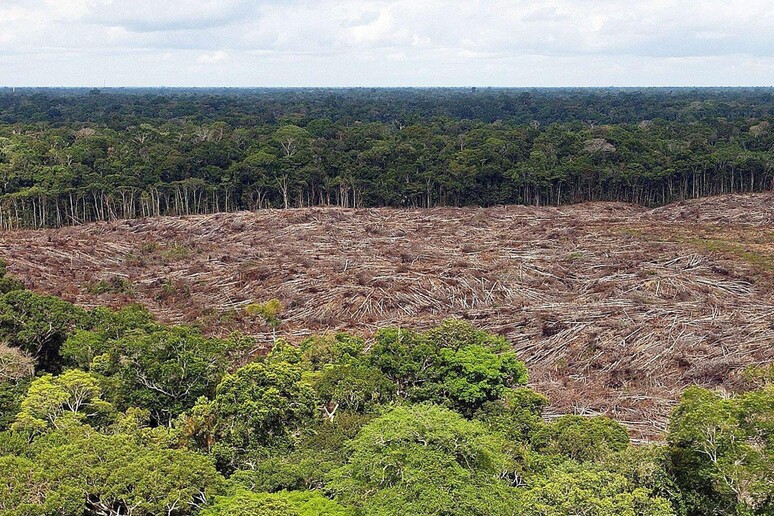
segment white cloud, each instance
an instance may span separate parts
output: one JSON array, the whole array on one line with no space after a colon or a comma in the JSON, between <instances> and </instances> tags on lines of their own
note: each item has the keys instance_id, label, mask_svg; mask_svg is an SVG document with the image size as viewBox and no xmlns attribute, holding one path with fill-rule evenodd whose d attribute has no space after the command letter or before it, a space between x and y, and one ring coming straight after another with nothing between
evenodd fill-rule
<instances>
[{"instance_id":1,"label":"white cloud","mask_svg":"<svg viewBox=\"0 0 774 516\"><path fill-rule=\"evenodd\" d=\"M89 22L100 25L108 25L121 26L133 32L148 32L207 29L231 24L255 12L255 3L248 0L130 0L105 0L89 12L86 18Z\"/></svg>"},{"instance_id":2,"label":"white cloud","mask_svg":"<svg viewBox=\"0 0 774 516\"><path fill-rule=\"evenodd\" d=\"M516 0L0 0L0 84L229 85L544 85L772 84L774 59L774 10L768 0ZM192 63L203 65L221 64L217 78L205 76Z\"/></svg>"},{"instance_id":3,"label":"white cloud","mask_svg":"<svg viewBox=\"0 0 774 516\"><path fill-rule=\"evenodd\" d=\"M199 55L197 59L197 63L202 64L212 64L221 62L226 60L229 58L229 54L224 51L215 51L217 52L208 53Z\"/></svg>"}]
</instances>

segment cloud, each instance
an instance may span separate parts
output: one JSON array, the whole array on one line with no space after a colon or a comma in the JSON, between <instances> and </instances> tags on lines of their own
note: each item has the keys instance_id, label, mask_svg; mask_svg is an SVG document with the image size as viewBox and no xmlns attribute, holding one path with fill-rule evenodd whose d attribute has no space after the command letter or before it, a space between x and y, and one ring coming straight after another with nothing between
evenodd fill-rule
<instances>
[{"instance_id":1,"label":"cloud","mask_svg":"<svg viewBox=\"0 0 774 516\"><path fill-rule=\"evenodd\" d=\"M113 0L99 5L90 11L85 18L88 22L100 25L119 26L133 32L150 32L192 30L202 30L225 26L251 15L255 8L255 2L244 0L192 0L188 1L174 0L137 0L127 1Z\"/></svg>"},{"instance_id":2,"label":"cloud","mask_svg":"<svg viewBox=\"0 0 774 516\"><path fill-rule=\"evenodd\" d=\"M774 11L767 0L522 0L179 0L0 0L0 84L122 83L130 76L132 83L202 84L206 80L231 81L222 85L282 85L305 84L346 85L468 85L654 84L694 82L700 84L771 84L774 55ZM205 79L190 72L189 65L225 64L234 74ZM120 65L134 70L134 74L123 74Z\"/></svg>"},{"instance_id":3,"label":"cloud","mask_svg":"<svg viewBox=\"0 0 774 516\"><path fill-rule=\"evenodd\" d=\"M348 19L341 22L341 27L355 27L369 24L377 20L379 16L379 11L373 11L369 10L361 13L353 19Z\"/></svg>"},{"instance_id":4,"label":"cloud","mask_svg":"<svg viewBox=\"0 0 774 516\"><path fill-rule=\"evenodd\" d=\"M228 52L222 51L218 51L210 53L204 54L199 55L197 59L197 63L202 64L212 64L222 62L228 60L229 56Z\"/></svg>"}]
</instances>

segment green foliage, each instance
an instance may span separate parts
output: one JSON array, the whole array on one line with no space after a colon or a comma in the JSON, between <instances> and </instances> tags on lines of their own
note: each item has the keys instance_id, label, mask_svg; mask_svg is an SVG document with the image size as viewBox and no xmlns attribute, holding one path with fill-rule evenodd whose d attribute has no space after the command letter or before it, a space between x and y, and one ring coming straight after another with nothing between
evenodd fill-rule
<instances>
[{"instance_id":1,"label":"green foliage","mask_svg":"<svg viewBox=\"0 0 774 516\"><path fill-rule=\"evenodd\" d=\"M40 433L52 428L57 429L72 425L74 421L87 422L95 426L104 425L114 411L112 405L101 398L101 390L97 379L91 374L78 370L70 370L57 377L47 374L34 380L30 385L24 399L21 403L21 410L11 428L16 431Z\"/></svg>"},{"instance_id":2,"label":"green foliage","mask_svg":"<svg viewBox=\"0 0 774 516\"><path fill-rule=\"evenodd\" d=\"M198 397L213 395L215 388L226 372L231 357L244 343L238 340L226 340L204 337L196 329L185 327L163 327L151 324L141 329L124 331L121 325L126 321L118 321L118 325L111 325L94 330L76 332L68 339L63 348L63 354L67 363L87 368L107 378L107 397L122 409L133 406L149 409L157 422L167 424L185 410L193 406ZM136 314L128 313L131 322Z\"/></svg>"},{"instance_id":3,"label":"green foliage","mask_svg":"<svg viewBox=\"0 0 774 516\"><path fill-rule=\"evenodd\" d=\"M284 309L282 303L277 299L271 299L263 303L254 303L247 306L245 310L248 315L257 316L261 317L266 324L275 330L280 326L281 322L280 315Z\"/></svg>"},{"instance_id":4,"label":"green foliage","mask_svg":"<svg viewBox=\"0 0 774 516\"><path fill-rule=\"evenodd\" d=\"M494 431L498 432L513 442L526 443L530 441L532 434L543 426L542 416L543 408L550 402L546 397L527 388L518 388L504 393L502 399L483 404L480 410L476 412L475 417L484 422Z\"/></svg>"},{"instance_id":5,"label":"green foliage","mask_svg":"<svg viewBox=\"0 0 774 516\"><path fill-rule=\"evenodd\" d=\"M509 388L527 383L527 368L519 361L506 340L474 328L467 323L457 320L448 320L424 334L402 329L380 330L375 337L375 342L367 356L370 363L381 370L388 378L397 384L399 395L413 402L431 401L449 406L470 416L485 403L499 399Z\"/></svg>"},{"instance_id":6,"label":"green foliage","mask_svg":"<svg viewBox=\"0 0 774 516\"><path fill-rule=\"evenodd\" d=\"M29 378L16 382L7 382L9 381L0 382L0 432L8 429L15 419L17 414L21 408L21 403L31 380Z\"/></svg>"},{"instance_id":7,"label":"green foliage","mask_svg":"<svg viewBox=\"0 0 774 516\"><path fill-rule=\"evenodd\" d=\"M285 491L271 494L267 493L254 493L243 490L239 490L234 494L217 498L215 504L201 513L204 516L351 516L356 514L315 491L293 491L289 492Z\"/></svg>"},{"instance_id":8,"label":"green foliage","mask_svg":"<svg viewBox=\"0 0 774 516\"><path fill-rule=\"evenodd\" d=\"M580 462L597 460L602 459L611 452L624 450L629 445L629 439L625 428L617 422L605 417L587 417L572 415L566 415L549 424L545 425L536 432L533 437L533 444L536 450L542 453L552 455L560 455Z\"/></svg>"},{"instance_id":9,"label":"green foliage","mask_svg":"<svg viewBox=\"0 0 774 516\"><path fill-rule=\"evenodd\" d=\"M623 476L633 487L646 489L654 496L667 500L671 503L674 513L679 516L683 516L687 514L683 493L671 474L670 456L667 448L662 445L646 445L630 446L619 452L610 453L607 457L595 464L598 470Z\"/></svg>"},{"instance_id":10,"label":"green foliage","mask_svg":"<svg viewBox=\"0 0 774 516\"><path fill-rule=\"evenodd\" d=\"M0 510L0 514L50 514L79 516L83 514L126 514L131 508L132 514L146 515L167 514L185 515L195 514L208 498L221 492L224 487L224 479L217 473L209 460L190 451L165 449L152 446L143 446L127 435L105 435L75 426L64 432L55 432L35 441L31 449L31 459L11 456L0 457L0 462L4 467L5 485L0 484L0 508L11 507L11 513Z\"/></svg>"},{"instance_id":11,"label":"green foliage","mask_svg":"<svg viewBox=\"0 0 774 516\"><path fill-rule=\"evenodd\" d=\"M326 368L317 376L314 386L317 393L323 404L324 410L332 420L337 410L360 412L374 409L376 405L390 402L395 394L396 386L376 367L358 364L346 364L344 365L333 365Z\"/></svg>"},{"instance_id":12,"label":"green foliage","mask_svg":"<svg viewBox=\"0 0 774 516\"><path fill-rule=\"evenodd\" d=\"M300 365L302 358L300 349L294 346L283 339L279 339L274 342L272 348L266 356L265 361L268 363L276 363L283 362Z\"/></svg>"},{"instance_id":13,"label":"green foliage","mask_svg":"<svg viewBox=\"0 0 774 516\"><path fill-rule=\"evenodd\" d=\"M222 462L234 465L238 464L246 450L260 450L271 447L291 446L298 440L303 430L317 415L318 403L313 389L302 377L302 370L298 365L285 362L254 362L224 377L218 386L213 402L206 402L201 411L212 411L217 422L214 432L219 444L218 453Z\"/></svg>"},{"instance_id":14,"label":"green foliage","mask_svg":"<svg viewBox=\"0 0 774 516\"><path fill-rule=\"evenodd\" d=\"M361 338L340 332L333 334L317 335L305 339L300 346L304 362L313 370L319 370L330 364L342 365L361 359L365 349L365 342Z\"/></svg>"},{"instance_id":15,"label":"green foliage","mask_svg":"<svg viewBox=\"0 0 774 516\"><path fill-rule=\"evenodd\" d=\"M88 324L88 315L86 311L56 297L39 295L25 290L16 290L0 296L0 340L13 347L17 347L35 358L39 370L50 372L58 372L61 367L59 350L69 333Z\"/></svg>"},{"instance_id":16,"label":"green foliage","mask_svg":"<svg viewBox=\"0 0 774 516\"><path fill-rule=\"evenodd\" d=\"M34 462L24 457L10 456L0 456L0 472L2 472L2 482L0 482L0 514L4 516L32 516L45 514L44 506L40 502L41 497L45 495L45 485Z\"/></svg>"},{"instance_id":17,"label":"green foliage","mask_svg":"<svg viewBox=\"0 0 774 516\"><path fill-rule=\"evenodd\" d=\"M527 516L566 516L580 514L591 516L625 515L636 516L670 516L675 514L668 500L652 496L647 489L634 487L625 477L612 473L590 469L580 466L569 464L551 472L545 477L536 479L519 497L520 515Z\"/></svg>"},{"instance_id":18,"label":"green foliage","mask_svg":"<svg viewBox=\"0 0 774 516\"><path fill-rule=\"evenodd\" d=\"M96 357L105 353L111 348L111 342L122 338L126 335L134 335L148 333L165 328L156 323L151 313L139 305L130 305L119 310L115 311L103 308L97 308L88 314L89 323L83 328L77 328L72 331L62 345L61 351L62 359L65 365L71 367L77 367L85 370L89 368Z\"/></svg>"},{"instance_id":19,"label":"green foliage","mask_svg":"<svg viewBox=\"0 0 774 516\"><path fill-rule=\"evenodd\" d=\"M300 516L299 512L288 501L265 494L256 494L245 491L239 491L235 494L230 496L217 498L213 507L206 509L202 516Z\"/></svg>"},{"instance_id":20,"label":"green foliage","mask_svg":"<svg viewBox=\"0 0 774 516\"><path fill-rule=\"evenodd\" d=\"M235 471L230 478L231 482L252 491L267 492L276 492L282 490L297 490L324 488L326 475L341 464L330 461L322 451L305 449L269 457L256 462L254 469L247 469Z\"/></svg>"},{"instance_id":21,"label":"green foliage","mask_svg":"<svg viewBox=\"0 0 774 516\"><path fill-rule=\"evenodd\" d=\"M102 374L116 374L120 380L122 405L132 405L150 409L158 421L170 420L192 405L201 396L211 395L227 369L230 343L219 339L207 339L191 328L176 327L138 336L128 336L118 342L117 348L112 349L98 367Z\"/></svg>"},{"instance_id":22,"label":"green foliage","mask_svg":"<svg viewBox=\"0 0 774 516\"><path fill-rule=\"evenodd\" d=\"M4 259L0 259L0 294L4 294L12 291L23 290L24 288L23 284L18 280L14 278L7 275L7 265Z\"/></svg>"},{"instance_id":23,"label":"green foliage","mask_svg":"<svg viewBox=\"0 0 774 516\"><path fill-rule=\"evenodd\" d=\"M431 373L429 380L417 389L417 398L422 399L435 399L443 396L449 399L453 406L460 408L462 412L470 414L485 402L498 399L509 387L525 384L527 375L526 368L522 362L518 360L515 353L511 351L497 353L482 346L472 345L457 349L442 348L440 351L436 365L437 369Z\"/></svg>"},{"instance_id":24,"label":"green foliage","mask_svg":"<svg viewBox=\"0 0 774 516\"><path fill-rule=\"evenodd\" d=\"M510 460L504 452L505 442L488 432L482 423L468 421L453 411L434 405L423 404L397 408L367 424L349 445L351 455L347 465L333 473L330 488L347 504L363 508L364 514L397 515L431 514L462 515L510 514L509 503L514 495L501 478L507 475L511 467Z\"/></svg>"},{"instance_id":25,"label":"green foliage","mask_svg":"<svg viewBox=\"0 0 774 516\"><path fill-rule=\"evenodd\" d=\"M331 421L327 418L310 427L292 452L279 453L253 464L252 469L238 470L230 477L231 481L249 490L273 492L283 490L321 489L325 487L326 479L333 470L345 464L349 458L350 450L345 443L356 437L361 428L370 421L371 416L344 412Z\"/></svg>"},{"instance_id":26,"label":"green foliage","mask_svg":"<svg viewBox=\"0 0 774 516\"><path fill-rule=\"evenodd\" d=\"M725 397L718 393L696 387L687 389L672 416L668 439L675 477L685 493L689 507L694 514L708 514L713 512L747 514L771 514L774 510L774 492L771 488L774 483L774 387L768 386L760 390L751 391L732 397Z\"/></svg>"}]
</instances>

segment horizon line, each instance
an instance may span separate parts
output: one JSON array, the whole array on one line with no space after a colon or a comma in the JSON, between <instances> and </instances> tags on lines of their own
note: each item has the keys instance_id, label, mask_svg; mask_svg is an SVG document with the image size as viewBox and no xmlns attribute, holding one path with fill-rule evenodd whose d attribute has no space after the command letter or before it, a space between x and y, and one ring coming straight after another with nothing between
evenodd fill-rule
<instances>
[{"instance_id":1,"label":"horizon line","mask_svg":"<svg viewBox=\"0 0 774 516\"><path fill-rule=\"evenodd\" d=\"M573 85L551 86L540 85L522 86L494 85L406 85L402 86L386 85L373 86L363 85L334 86L324 85L303 86L293 85L257 85L243 86L209 85L205 86L199 85L88 85L0 85L0 89L97 89L101 90L120 89L228 89L232 90L265 89L361 89L485 89L492 89L529 90L534 89L673 89L774 89L774 84L769 85L605 85Z\"/></svg>"}]
</instances>

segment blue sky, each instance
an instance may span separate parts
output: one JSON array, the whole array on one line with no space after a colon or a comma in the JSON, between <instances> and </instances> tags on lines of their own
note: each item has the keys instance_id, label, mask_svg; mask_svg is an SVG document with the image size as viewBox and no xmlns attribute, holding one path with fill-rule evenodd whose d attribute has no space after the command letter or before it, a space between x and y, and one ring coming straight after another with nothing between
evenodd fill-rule
<instances>
[{"instance_id":1,"label":"blue sky","mask_svg":"<svg viewBox=\"0 0 774 516\"><path fill-rule=\"evenodd\" d=\"M774 0L678 1L656 0L471 0L275 0L0 0L0 86L585 86L645 86L774 85Z\"/></svg>"}]
</instances>

